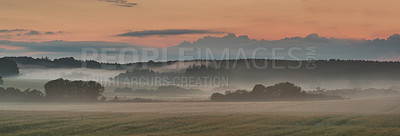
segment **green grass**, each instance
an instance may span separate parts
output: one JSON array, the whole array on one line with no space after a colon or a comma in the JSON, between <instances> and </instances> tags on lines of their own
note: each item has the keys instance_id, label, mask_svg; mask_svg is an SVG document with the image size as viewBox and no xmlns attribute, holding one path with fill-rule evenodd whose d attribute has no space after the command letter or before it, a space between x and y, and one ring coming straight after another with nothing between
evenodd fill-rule
<instances>
[{"instance_id":1,"label":"green grass","mask_svg":"<svg viewBox=\"0 0 400 136\"><path fill-rule=\"evenodd\" d=\"M328 136L332 135L349 136L357 135L364 136L395 136L400 135L400 115L394 114L365 115L345 114L287 113L246 113L240 114L218 113L214 114L208 113L179 114L143 113L108 113L100 112L96 113L86 112L42 112L38 111L34 112L30 111L0 111L0 135L96 135L194 135L241 135L245 136L252 135L291 135L295 136L302 135L306 136L321 135Z\"/></svg>"}]
</instances>

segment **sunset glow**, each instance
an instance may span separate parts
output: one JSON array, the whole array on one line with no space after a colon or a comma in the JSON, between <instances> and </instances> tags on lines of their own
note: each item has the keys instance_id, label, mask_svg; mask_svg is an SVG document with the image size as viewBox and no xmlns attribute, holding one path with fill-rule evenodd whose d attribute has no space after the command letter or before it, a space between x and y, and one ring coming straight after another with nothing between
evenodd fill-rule
<instances>
[{"instance_id":1,"label":"sunset glow","mask_svg":"<svg viewBox=\"0 0 400 136\"><path fill-rule=\"evenodd\" d=\"M0 40L27 41L49 41L56 40L79 41L108 41L129 43L135 45L159 47L173 46L186 40L193 41L206 35L222 35L220 34L187 34L168 36L120 37L115 35L131 31L177 29L208 30L245 35L255 39L278 40L286 37L305 36L311 33L317 33L321 36L328 37L362 39L384 38L400 31L400 10L398 6L400 1L390 0L384 2L376 0L330 0L322 2L317 0L258 0L242 1L236 0L232 1L212 0L193 1L181 0L154 0L148 1L144 0L128 1L137 4L130 7L119 6L114 3L96 0L64 0L60 1L48 0L2 0L0 4L0 15L1 29L22 29L39 31L44 33L48 31L55 32L60 31L64 33L48 35L21 35L17 36L13 33L0 33Z\"/></svg>"}]
</instances>

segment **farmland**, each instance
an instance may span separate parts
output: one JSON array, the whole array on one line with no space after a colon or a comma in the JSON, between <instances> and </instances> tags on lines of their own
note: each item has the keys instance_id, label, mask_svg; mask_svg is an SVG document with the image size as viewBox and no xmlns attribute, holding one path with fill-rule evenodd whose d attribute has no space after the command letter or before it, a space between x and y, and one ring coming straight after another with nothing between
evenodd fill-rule
<instances>
[{"instance_id":1,"label":"farmland","mask_svg":"<svg viewBox=\"0 0 400 136\"><path fill-rule=\"evenodd\" d=\"M2 135L303 135L307 136L314 135L382 135L387 136L400 134L400 98L396 97L381 98L354 100L322 101L288 102L186 102L128 103L46 103L0 103L0 131Z\"/></svg>"}]
</instances>

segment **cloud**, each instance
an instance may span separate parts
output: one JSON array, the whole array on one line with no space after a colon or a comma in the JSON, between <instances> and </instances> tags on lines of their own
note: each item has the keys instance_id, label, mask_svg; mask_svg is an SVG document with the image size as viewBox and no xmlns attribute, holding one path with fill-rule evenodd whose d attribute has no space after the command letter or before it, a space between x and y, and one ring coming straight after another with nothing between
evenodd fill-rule
<instances>
[{"instance_id":1,"label":"cloud","mask_svg":"<svg viewBox=\"0 0 400 136\"><path fill-rule=\"evenodd\" d=\"M114 42L91 41L63 41L57 40L57 41L35 42L22 42L12 41L2 40L4 41L0 41L0 45L7 45L8 48L12 48L10 47L16 48L25 49L25 51L34 52L47 52L62 53L60 52L69 53L81 53L83 48L90 48L95 49L100 51L103 48L111 48L120 49L130 47L136 47L130 44Z\"/></svg>"},{"instance_id":2,"label":"cloud","mask_svg":"<svg viewBox=\"0 0 400 136\"><path fill-rule=\"evenodd\" d=\"M117 6L126 7L132 7L137 5L137 3L133 3L129 2L126 0L99 0L102 1L113 3Z\"/></svg>"},{"instance_id":3,"label":"cloud","mask_svg":"<svg viewBox=\"0 0 400 136\"><path fill-rule=\"evenodd\" d=\"M0 44L0 49L9 50L21 50L25 48L23 47L12 46L1 44Z\"/></svg>"},{"instance_id":4,"label":"cloud","mask_svg":"<svg viewBox=\"0 0 400 136\"><path fill-rule=\"evenodd\" d=\"M293 59L348 59L371 60L383 60L383 58L395 58L390 60L397 59L400 54L400 35L396 34L384 39L365 40L328 38L319 36L318 34L313 34L303 37L290 37L279 40L273 40L269 41L252 39L245 35L240 36L231 33L221 37L206 36L195 41L191 42L186 41L173 47L169 47L165 50L167 54L167 60L198 59L228 59L251 58ZM96 50L100 55L104 49L113 49L106 54L109 54L118 56L125 53L120 51L126 49L136 49L137 54L143 54L145 48L125 43L97 41L58 41L36 42L23 42L0 40L0 54L11 56L19 56L31 52L44 52L47 54L34 54L38 57L43 56L47 56L55 58L72 56L77 58L82 57L82 51L86 48ZM147 59L158 60L150 57L139 57L143 62ZM161 51L160 47L153 50ZM161 56L165 52L159 52ZM275 55L272 51L276 49ZM182 50L186 52L182 54ZM136 59L137 57L130 57Z\"/></svg>"},{"instance_id":5,"label":"cloud","mask_svg":"<svg viewBox=\"0 0 400 136\"><path fill-rule=\"evenodd\" d=\"M243 58L249 57L252 58L268 58L291 59L295 59L290 54L299 59L315 58L316 59L360 59L377 60L380 58L385 58L393 56L400 56L400 35L395 34L385 39L381 39L367 40L363 39L359 40L353 39L342 39L321 37L317 34L311 34L305 37L290 37L279 40L271 40L273 41L251 39L246 36L238 36L234 34L229 34L222 37L215 37L207 36L192 42L188 42L186 41L176 46L168 48L169 53L173 52L177 53L179 49L186 48L191 48L186 55L198 56L200 57L194 59L207 59L206 52L207 50L211 51L214 57L213 59L220 59L224 56L224 51L229 51L228 59L236 59L238 52L243 52L246 56L240 57ZM272 53L275 49L276 54ZM315 52L309 50L311 49L315 50ZM199 56L198 51L202 53Z\"/></svg>"},{"instance_id":6,"label":"cloud","mask_svg":"<svg viewBox=\"0 0 400 136\"><path fill-rule=\"evenodd\" d=\"M53 32L50 31L43 33L47 35L62 34L66 32L62 31L59 31Z\"/></svg>"},{"instance_id":7,"label":"cloud","mask_svg":"<svg viewBox=\"0 0 400 136\"><path fill-rule=\"evenodd\" d=\"M31 30L31 31L24 33L24 35L29 35L30 36L37 35L41 35L41 33L40 32L35 30Z\"/></svg>"},{"instance_id":8,"label":"cloud","mask_svg":"<svg viewBox=\"0 0 400 136\"><path fill-rule=\"evenodd\" d=\"M54 31L56 32L49 31L45 32L41 32L34 30L32 30L26 33L23 34L26 35L30 36L39 35L43 35L43 34L47 35L62 34L65 32L61 31Z\"/></svg>"},{"instance_id":9,"label":"cloud","mask_svg":"<svg viewBox=\"0 0 400 136\"><path fill-rule=\"evenodd\" d=\"M0 33L8 33L17 32L26 31L28 30L22 29L2 29L1 28Z\"/></svg>"},{"instance_id":10,"label":"cloud","mask_svg":"<svg viewBox=\"0 0 400 136\"><path fill-rule=\"evenodd\" d=\"M0 57L7 56L24 56L28 55L34 57L40 57L47 56L51 58L70 57L80 58L85 59L92 59L90 58L82 58L84 53L88 53L89 57L92 51L98 52L95 54L110 55L115 55L119 56L120 51L124 49L128 49L130 50L134 49L139 50L141 47L125 43L114 42L94 41L58 41L60 40L55 41L37 42L22 42L16 41L0 40ZM125 59L115 60L119 62L123 60L124 61L128 61L134 57L128 57ZM108 57L100 56L98 59L105 59ZM128 51L127 54L131 55L132 53Z\"/></svg>"},{"instance_id":11,"label":"cloud","mask_svg":"<svg viewBox=\"0 0 400 136\"><path fill-rule=\"evenodd\" d=\"M35 36L46 35L63 34L66 32L62 31L41 31L25 29L0 29L0 38L5 39L10 39L15 36Z\"/></svg>"},{"instance_id":12,"label":"cloud","mask_svg":"<svg viewBox=\"0 0 400 136\"><path fill-rule=\"evenodd\" d=\"M138 37L155 36L159 36L176 35L193 34L219 34L224 32L219 32L207 30L201 30L183 29L167 29L165 30L151 30L137 31L129 32L117 35L117 36L126 37Z\"/></svg>"}]
</instances>

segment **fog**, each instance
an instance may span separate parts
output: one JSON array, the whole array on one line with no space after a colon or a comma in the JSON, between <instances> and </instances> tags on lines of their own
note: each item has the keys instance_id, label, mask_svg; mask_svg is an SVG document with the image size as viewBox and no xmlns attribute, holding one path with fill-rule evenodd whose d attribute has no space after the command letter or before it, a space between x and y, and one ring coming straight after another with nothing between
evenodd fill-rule
<instances>
[{"instance_id":1,"label":"fog","mask_svg":"<svg viewBox=\"0 0 400 136\"><path fill-rule=\"evenodd\" d=\"M114 89L127 87L134 89L156 89L164 84L149 84L145 86L136 84L135 86L130 83L110 81L110 78L113 78L121 73L127 72L124 70L108 70L98 69L76 68L28 68L24 67L20 69L20 75L15 77L7 78L4 86L9 87L16 87L22 89L38 89L44 91L43 86L45 82L59 78L74 80L93 80L99 82L104 85L106 89L104 94L109 97L115 96L119 96L126 99L138 97L167 100L207 100L214 93L223 93L226 91L233 91L241 89L246 90L251 90L256 84L271 85L282 82L292 82L306 91L312 91L318 88L330 90L339 89L352 89L356 88L363 89L373 88L380 89L387 89L391 88L398 91L400 90L399 81L397 80L385 80L363 79L345 79L317 78L319 79L305 78L270 78L267 74L264 79L255 78L250 80L237 77L231 77L227 80L227 84L201 85L182 85L176 84L176 86L181 86L182 88L193 89L199 89L203 92L190 95L187 94L183 95L176 94L164 96L122 93L114 93ZM192 65L207 65L207 62L186 61L188 62L176 62L172 64L161 67L155 67L150 69L159 72L185 73L186 68Z\"/></svg>"},{"instance_id":2,"label":"fog","mask_svg":"<svg viewBox=\"0 0 400 136\"><path fill-rule=\"evenodd\" d=\"M24 68L20 69L20 75L14 78L21 79L34 79L53 80L59 78L63 78L73 80L81 80L100 79L106 79L114 77L120 73L125 71L119 70L109 70L97 69L77 68L69 68L71 69L61 68L54 69L46 68Z\"/></svg>"},{"instance_id":3,"label":"fog","mask_svg":"<svg viewBox=\"0 0 400 136\"><path fill-rule=\"evenodd\" d=\"M372 114L387 114L400 113L400 97L388 97L386 98L377 98L353 100L314 101L305 101L301 102L297 101L277 102L201 102L172 102L140 103L50 103L52 104L44 103L0 103L0 110L23 110L46 111L62 111L85 112L119 112L142 113L171 113L175 114L190 113L274 113L272 112L285 113L308 114L329 113L349 113Z\"/></svg>"},{"instance_id":4,"label":"fog","mask_svg":"<svg viewBox=\"0 0 400 136\"><path fill-rule=\"evenodd\" d=\"M344 79L341 80L328 78L308 79L303 80L287 78L270 78L266 75L263 80L257 79L249 80L238 77L231 78L226 86L179 86L188 89L200 89L202 93L179 95L181 94L156 94L116 93L113 91L117 88L129 87L133 90L138 89L150 89L157 90L158 86L127 86L123 83L112 86L105 86L106 90L103 94L108 102L104 103L26 103L4 102L0 103L0 110L26 110L49 111L100 112L123 112L146 113L171 113L175 114L180 113L247 113L270 112L282 112L289 113L293 112L310 113L350 113L373 114L385 114L400 113L400 95L390 95L373 94L363 98L364 94L359 97L353 97L352 95L342 94L347 97L343 100L305 101L280 101L258 102L210 102L210 96L214 93L221 93L242 89L250 91L257 84L261 84L268 86L283 82L291 82L300 87L306 91L315 91L316 87L329 90L332 89L350 89L357 88L361 89L376 88L378 89L383 88L387 89L391 88L399 92L398 80ZM23 89L34 88L44 91L43 86L47 81L62 78L73 80L94 80L103 83L99 80L108 80L126 71L124 70L107 70L78 68L74 69L22 68L20 70L21 74L17 77L5 78L5 86L10 87L15 87ZM184 72L187 66L200 63L186 63L179 69L173 68L177 65L177 64L152 69L159 72ZM112 102L114 96L118 96L121 102ZM136 102L131 100L137 98L142 98L146 101ZM147 101L151 99L160 101Z\"/></svg>"}]
</instances>

